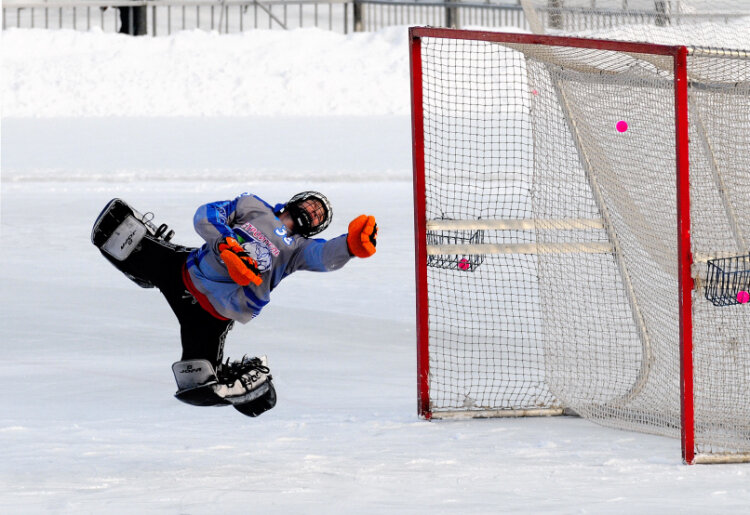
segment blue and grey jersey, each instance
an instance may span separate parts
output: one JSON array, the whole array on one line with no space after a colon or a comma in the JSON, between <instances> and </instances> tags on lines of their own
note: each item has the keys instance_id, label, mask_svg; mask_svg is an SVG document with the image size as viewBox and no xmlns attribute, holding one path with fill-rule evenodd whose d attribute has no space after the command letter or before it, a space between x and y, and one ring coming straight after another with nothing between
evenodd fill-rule
<instances>
[{"instance_id":1,"label":"blue and grey jersey","mask_svg":"<svg viewBox=\"0 0 750 515\"><path fill-rule=\"evenodd\" d=\"M285 277L298 270L305 270L322 272L336 270L342 267L351 259L346 242L346 234L327 241L323 239L310 239L290 234L279 218L275 215L274 208L255 195L244 194L233 200L209 203L200 207L194 216L194 226L199 235L207 242L190 254L187 261L187 270L196 289L206 296L216 311L224 317L244 323L257 316L270 299L270 293ZM225 266L219 255L218 246L228 237L236 238L251 257L257 260L262 280L260 285L240 286L231 279Z\"/></svg>"}]
</instances>

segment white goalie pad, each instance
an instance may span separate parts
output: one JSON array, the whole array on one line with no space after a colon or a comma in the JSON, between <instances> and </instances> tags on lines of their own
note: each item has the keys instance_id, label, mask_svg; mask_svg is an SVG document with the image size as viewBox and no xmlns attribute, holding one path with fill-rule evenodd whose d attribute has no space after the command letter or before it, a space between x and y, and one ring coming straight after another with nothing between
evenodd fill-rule
<instances>
[{"instance_id":1,"label":"white goalie pad","mask_svg":"<svg viewBox=\"0 0 750 515\"><path fill-rule=\"evenodd\" d=\"M128 215L101 247L103 250L116 259L120 261L127 259L146 234L147 230L144 224L139 221L132 215Z\"/></svg>"},{"instance_id":2,"label":"white goalie pad","mask_svg":"<svg viewBox=\"0 0 750 515\"><path fill-rule=\"evenodd\" d=\"M248 403L265 395L271 390L271 381L265 376L261 381L250 386L241 384L238 380L231 386L220 384L214 385L214 392L220 397L234 405L240 405Z\"/></svg>"},{"instance_id":3,"label":"white goalie pad","mask_svg":"<svg viewBox=\"0 0 750 515\"><path fill-rule=\"evenodd\" d=\"M172 368L178 388L175 397L179 400L188 404L199 406L210 406L225 405L229 403L220 397L214 392L217 382L216 374L213 366L209 361L201 359L180 361L173 364Z\"/></svg>"},{"instance_id":4,"label":"white goalie pad","mask_svg":"<svg viewBox=\"0 0 750 515\"><path fill-rule=\"evenodd\" d=\"M264 371L257 369L252 369L248 370L241 376L230 382L223 381L213 387L216 394L233 405L241 405L249 403L264 396L268 395L272 388L271 375L267 371L268 361L266 355L259 358L262 367L266 367Z\"/></svg>"},{"instance_id":5,"label":"white goalie pad","mask_svg":"<svg viewBox=\"0 0 750 515\"><path fill-rule=\"evenodd\" d=\"M198 359L192 360L179 361L173 364L172 368L179 391L187 390L213 383L215 384L217 380L213 365L207 360Z\"/></svg>"}]
</instances>

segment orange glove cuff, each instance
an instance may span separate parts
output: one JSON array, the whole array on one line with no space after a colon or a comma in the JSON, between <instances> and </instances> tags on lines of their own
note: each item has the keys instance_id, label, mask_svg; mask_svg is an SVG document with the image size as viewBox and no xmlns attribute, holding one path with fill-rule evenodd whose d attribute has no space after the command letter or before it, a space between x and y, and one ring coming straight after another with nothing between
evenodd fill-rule
<instances>
[{"instance_id":1,"label":"orange glove cuff","mask_svg":"<svg viewBox=\"0 0 750 515\"><path fill-rule=\"evenodd\" d=\"M351 221L348 228L347 242L350 252L357 257L364 258L372 256L376 251L377 225L374 216L362 215Z\"/></svg>"}]
</instances>

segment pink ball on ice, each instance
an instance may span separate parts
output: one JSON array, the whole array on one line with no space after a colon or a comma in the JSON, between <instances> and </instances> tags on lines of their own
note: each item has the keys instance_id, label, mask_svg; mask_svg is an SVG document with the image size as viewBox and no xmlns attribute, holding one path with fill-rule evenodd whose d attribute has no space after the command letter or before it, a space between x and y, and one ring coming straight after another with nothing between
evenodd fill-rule
<instances>
[{"instance_id":1,"label":"pink ball on ice","mask_svg":"<svg viewBox=\"0 0 750 515\"><path fill-rule=\"evenodd\" d=\"M741 304L748 303L750 300L750 293L746 291L739 291L737 295L737 301Z\"/></svg>"},{"instance_id":2,"label":"pink ball on ice","mask_svg":"<svg viewBox=\"0 0 750 515\"><path fill-rule=\"evenodd\" d=\"M622 133L628 130L628 123L623 120L619 120L616 125L616 129L617 131Z\"/></svg>"},{"instance_id":3,"label":"pink ball on ice","mask_svg":"<svg viewBox=\"0 0 750 515\"><path fill-rule=\"evenodd\" d=\"M469 269L471 265L469 261L465 258L462 258L462 259L458 261L458 267L462 270L469 270Z\"/></svg>"}]
</instances>

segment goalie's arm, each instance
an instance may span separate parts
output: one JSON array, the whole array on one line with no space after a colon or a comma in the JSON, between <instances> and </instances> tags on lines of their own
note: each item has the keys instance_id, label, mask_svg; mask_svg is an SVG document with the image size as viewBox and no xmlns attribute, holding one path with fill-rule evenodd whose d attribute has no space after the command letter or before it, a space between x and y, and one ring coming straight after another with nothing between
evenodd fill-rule
<instances>
[{"instance_id":1,"label":"goalie's arm","mask_svg":"<svg viewBox=\"0 0 750 515\"><path fill-rule=\"evenodd\" d=\"M302 240L302 243L287 266L285 272L285 276L297 270L303 270L321 272L333 271L339 269L345 265L352 257L348 250L346 239L346 234L330 240L318 239L308 239Z\"/></svg>"},{"instance_id":2,"label":"goalie's arm","mask_svg":"<svg viewBox=\"0 0 750 515\"><path fill-rule=\"evenodd\" d=\"M237 238L231 226L236 217L237 205L241 197L229 201L219 201L206 204L199 207L194 216L194 227L196 231L209 245L212 251L218 255L220 252L219 245L226 242L227 238Z\"/></svg>"},{"instance_id":3,"label":"goalie's arm","mask_svg":"<svg viewBox=\"0 0 750 515\"><path fill-rule=\"evenodd\" d=\"M302 269L312 271L330 271L339 269L354 257L365 258L372 256L376 252L377 236L377 225L374 216L362 215L353 220L349 225L348 233L328 241L320 239L306 240L290 263L286 271L287 275L293 271Z\"/></svg>"}]
</instances>

